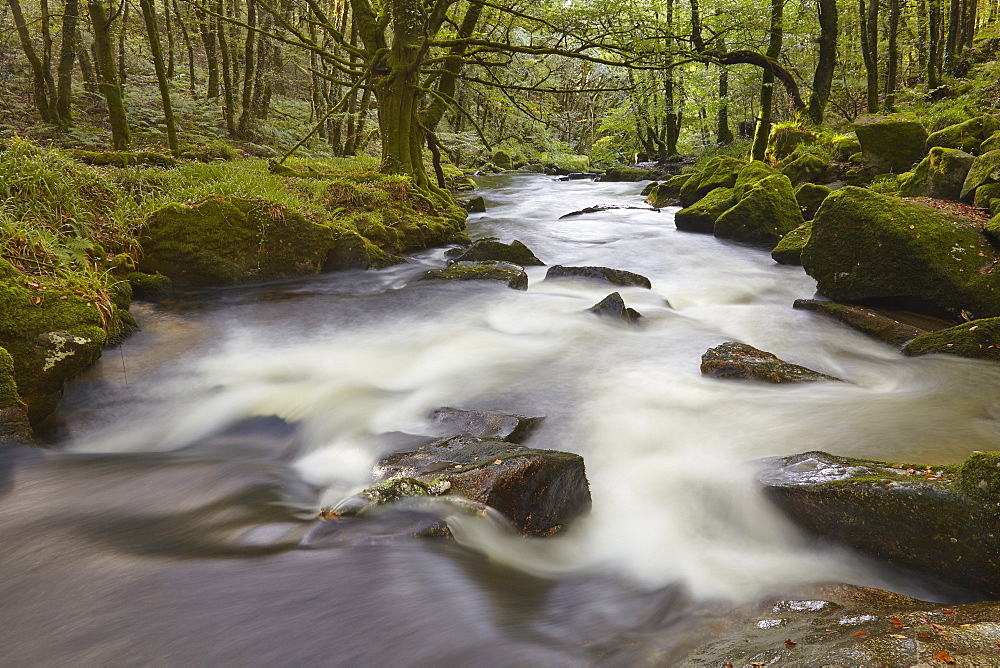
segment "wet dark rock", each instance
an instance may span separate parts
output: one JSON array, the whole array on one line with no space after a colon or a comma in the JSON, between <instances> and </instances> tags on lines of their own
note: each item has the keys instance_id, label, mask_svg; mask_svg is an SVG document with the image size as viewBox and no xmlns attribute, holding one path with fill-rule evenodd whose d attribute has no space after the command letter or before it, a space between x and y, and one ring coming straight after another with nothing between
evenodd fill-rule
<instances>
[{"instance_id":1,"label":"wet dark rock","mask_svg":"<svg viewBox=\"0 0 1000 668\"><path fill-rule=\"evenodd\" d=\"M514 240L508 245L494 238L476 240L468 247L448 250L445 255L453 262L485 261L490 260L512 263L523 267L528 266L544 266L543 262L536 257L531 250L518 240Z\"/></svg>"},{"instance_id":2,"label":"wet dark rock","mask_svg":"<svg viewBox=\"0 0 1000 668\"><path fill-rule=\"evenodd\" d=\"M571 181L578 180L582 180L595 179L599 177L599 175L595 173L579 172L576 172L566 175L567 179Z\"/></svg>"},{"instance_id":3,"label":"wet dark rock","mask_svg":"<svg viewBox=\"0 0 1000 668\"><path fill-rule=\"evenodd\" d=\"M625 167L611 167L598 179L603 182L636 182L649 179L653 179L657 173L650 170Z\"/></svg>"},{"instance_id":4,"label":"wet dark rock","mask_svg":"<svg viewBox=\"0 0 1000 668\"><path fill-rule=\"evenodd\" d=\"M487 210L484 198L481 196L477 196L466 201L464 204L465 209L470 213L481 213Z\"/></svg>"},{"instance_id":5,"label":"wet dark rock","mask_svg":"<svg viewBox=\"0 0 1000 668\"><path fill-rule=\"evenodd\" d=\"M717 378L754 380L772 383L796 383L818 381L840 381L840 379L814 371L805 367L785 362L773 354L742 343L734 342L726 342L707 351L702 357L701 370L702 374Z\"/></svg>"},{"instance_id":6,"label":"wet dark rock","mask_svg":"<svg viewBox=\"0 0 1000 668\"><path fill-rule=\"evenodd\" d=\"M444 269L430 270L423 275L420 280L476 281L480 280L499 281L514 289L521 290L527 290L528 278L522 267L511 263L495 261L483 261L479 262L458 262Z\"/></svg>"},{"instance_id":7,"label":"wet dark rock","mask_svg":"<svg viewBox=\"0 0 1000 668\"><path fill-rule=\"evenodd\" d=\"M907 171L924 156L926 143L928 136L926 131L920 123L912 121L890 120L881 120L857 126L856 133L864 155L864 163L879 173L890 172L898 174Z\"/></svg>"},{"instance_id":8,"label":"wet dark rock","mask_svg":"<svg viewBox=\"0 0 1000 668\"><path fill-rule=\"evenodd\" d=\"M797 299L793 304L793 308L811 311L837 320L855 329L889 344L900 346L921 335L950 327L951 323L934 317L901 311L886 309L876 309L828 301L805 299Z\"/></svg>"},{"instance_id":9,"label":"wet dark rock","mask_svg":"<svg viewBox=\"0 0 1000 668\"><path fill-rule=\"evenodd\" d=\"M638 274L624 270L593 266L577 266L571 267L559 265L554 265L548 269L545 279L577 278L604 282L623 287L633 286L651 289L650 279Z\"/></svg>"},{"instance_id":10,"label":"wet dark rock","mask_svg":"<svg viewBox=\"0 0 1000 668\"><path fill-rule=\"evenodd\" d=\"M945 605L923 601L890 592L847 584L816 586L798 596L748 605L729 618L741 620L721 638L701 645L673 663L686 666L775 666L859 668L909 668L915 666L945 666L950 659L963 666L998 666L1000 660L1000 603L990 602Z\"/></svg>"},{"instance_id":11,"label":"wet dark rock","mask_svg":"<svg viewBox=\"0 0 1000 668\"><path fill-rule=\"evenodd\" d=\"M960 466L929 466L913 464L896 464L838 456L820 452L807 452L799 455L762 459L759 477L768 497L800 526L812 532L896 565L940 578L945 581L994 595L1000 594L1000 533L996 532L1000 514L1000 452L975 453Z\"/></svg>"},{"instance_id":12,"label":"wet dark rock","mask_svg":"<svg viewBox=\"0 0 1000 668\"><path fill-rule=\"evenodd\" d=\"M995 289L995 265L998 254L973 220L916 203L878 194L863 188L846 187L829 194L814 218L811 237L801 253L802 264L808 274L816 279L818 292L836 301L897 308L948 317L958 316L965 310L970 317L992 317L1000 315L1000 292Z\"/></svg>"},{"instance_id":13,"label":"wet dark rock","mask_svg":"<svg viewBox=\"0 0 1000 668\"><path fill-rule=\"evenodd\" d=\"M572 453L532 449L508 442L460 436L442 440L420 448L392 454L380 460L373 469L376 484L400 477L413 478L429 485L448 486L443 495L454 495L494 508L507 516L522 533L529 535L547 535L555 532L589 509L591 500L582 457Z\"/></svg>"},{"instance_id":14,"label":"wet dark rock","mask_svg":"<svg viewBox=\"0 0 1000 668\"><path fill-rule=\"evenodd\" d=\"M642 317L640 313L633 309L626 306L621 296L617 291L609 295L588 310L588 312L593 313L599 316L623 321L631 324L637 321Z\"/></svg>"},{"instance_id":15,"label":"wet dark rock","mask_svg":"<svg viewBox=\"0 0 1000 668\"><path fill-rule=\"evenodd\" d=\"M480 410L466 410L442 406L431 413L431 419L452 434L488 439L494 439L516 443L521 443L529 437L544 419L544 417L531 417L517 414Z\"/></svg>"},{"instance_id":16,"label":"wet dark rock","mask_svg":"<svg viewBox=\"0 0 1000 668\"><path fill-rule=\"evenodd\" d=\"M973 359L982 359L1000 362L1000 318L987 318L967 322L956 326L934 332L922 333L909 342L903 350L904 355L915 356L936 353L951 354Z\"/></svg>"},{"instance_id":17,"label":"wet dark rock","mask_svg":"<svg viewBox=\"0 0 1000 668\"><path fill-rule=\"evenodd\" d=\"M658 211L658 209L651 207L646 207L623 205L596 205L568 213L560 216L560 219L568 218L586 214L598 213L606 211L617 210L637 210Z\"/></svg>"}]
</instances>

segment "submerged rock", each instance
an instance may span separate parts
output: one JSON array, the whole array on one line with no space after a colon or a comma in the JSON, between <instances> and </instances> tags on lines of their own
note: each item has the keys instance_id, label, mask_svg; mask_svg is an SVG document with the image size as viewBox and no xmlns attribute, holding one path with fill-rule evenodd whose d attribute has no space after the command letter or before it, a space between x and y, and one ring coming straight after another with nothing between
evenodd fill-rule
<instances>
[{"instance_id":1,"label":"submerged rock","mask_svg":"<svg viewBox=\"0 0 1000 668\"><path fill-rule=\"evenodd\" d=\"M631 324L637 321L642 317L640 313L633 309L626 306L621 296L617 291L609 295L589 309L588 312L593 313L599 316L623 321Z\"/></svg>"},{"instance_id":2,"label":"submerged rock","mask_svg":"<svg viewBox=\"0 0 1000 668\"><path fill-rule=\"evenodd\" d=\"M492 260L512 263L523 267L528 266L544 266L543 262L537 258L529 248L516 239L509 244L501 242L495 238L488 238L475 241L468 247L448 250L445 255L453 262L466 261L479 261Z\"/></svg>"},{"instance_id":3,"label":"submerged rock","mask_svg":"<svg viewBox=\"0 0 1000 668\"><path fill-rule=\"evenodd\" d=\"M433 421L448 430L450 434L467 436L486 439L496 439L520 444L529 437L544 419L543 417L531 417L517 414L480 410L466 410L447 407L442 407L433 411L430 416Z\"/></svg>"},{"instance_id":4,"label":"submerged rock","mask_svg":"<svg viewBox=\"0 0 1000 668\"><path fill-rule=\"evenodd\" d=\"M677 212L674 218L677 229L685 231L708 233L712 233L717 219L726 211L736 204L737 200L734 189L729 188L715 188L704 197L693 204Z\"/></svg>"},{"instance_id":5,"label":"submerged rock","mask_svg":"<svg viewBox=\"0 0 1000 668\"><path fill-rule=\"evenodd\" d=\"M375 466L374 475L376 482L402 477L414 478L426 484L449 485L445 494L458 496L497 509L506 516L526 535L547 535L557 531L590 508L591 500L583 460L579 455L564 452L532 449L508 442L460 436L439 441L423 447L390 455L380 460Z\"/></svg>"},{"instance_id":6,"label":"submerged rock","mask_svg":"<svg viewBox=\"0 0 1000 668\"><path fill-rule=\"evenodd\" d=\"M857 125L856 134L861 145L865 163L879 173L885 172L900 173L907 171L924 156L928 134L920 123L912 121L890 120L884 120L871 123Z\"/></svg>"},{"instance_id":7,"label":"submerged rock","mask_svg":"<svg viewBox=\"0 0 1000 668\"><path fill-rule=\"evenodd\" d=\"M773 248L787 233L802 225L804 220L787 175L777 174L762 179L752 186L736 204L721 214L716 221L713 231L717 237L731 239L765 246Z\"/></svg>"},{"instance_id":8,"label":"submerged rock","mask_svg":"<svg viewBox=\"0 0 1000 668\"><path fill-rule=\"evenodd\" d=\"M586 214L598 213L606 211L617 210L634 210L657 211L659 210L651 207L645 207L625 205L596 205L562 215L559 219L564 219Z\"/></svg>"},{"instance_id":9,"label":"submerged rock","mask_svg":"<svg viewBox=\"0 0 1000 668\"><path fill-rule=\"evenodd\" d=\"M828 301L805 299L797 299L793 304L793 308L810 311L833 318L861 332L890 344L900 346L921 335L949 327L951 323L936 318L900 311L881 309L874 309Z\"/></svg>"},{"instance_id":10,"label":"submerged rock","mask_svg":"<svg viewBox=\"0 0 1000 668\"><path fill-rule=\"evenodd\" d=\"M805 271L816 280L819 292L834 300L924 312L934 315L957 316L965 309L972 317L1000 316L1000 291L995 290L994 264L998 255L972 220L916 203L878 194L866 189L846 187L827 196L814 219L812 234L801 255Z\"/></svg>"},{"instance_id":11,"label":"submerged rock","mask_svg":"<svg viewBox=\"0 0 1000 668\"><path fill-rule=\"evenodd\" d=\"M1000 318L986 318L968 322L952 327L929 333L922 333L909 342L903 350L905 355L914 356L936 353L950 354L975 359L982 359L1000 361Z\"/></svg>"},{"instance_id":12,"label":"submerged rock","mask_svg":"<svg viewBox=\"0 0 1000 668\"><path fill-rule=\"evenodd\" d=\"M811 532L849 546L900 567L909 568L955 584L996 595L1000 593L1000 534L996 529L1000 513L1000 452L975 453L960 466L933 466L898 464L842 457L820 452L762 459L759 477L768 497L796 523Z\"/></svg>"},{"instance_id":13,"label":"submerged rock","mask_svg":"<svg viewBox=\"0 0 1000 668\"><path fill-rule=\"evenodd\" d=\"M642 275L624 270L593 266L578 266L570 267L559 265L554 265L548 269L545 279L576 278L603 282L625 287L633 286L651 289L651 284L649 279Z\"/></svg>"},{"instance_id":14,"label":"submerged rock","mask_svg":"<svg viewBox=\"0 0 1000 668\"><path fill-rule=\"evenodd\" d=\"M421 280L447 280L456 281L485 280L502 282L511 288L519 290L527 290L528 284L528 277L523 268L517 265L505 262L495 261L479 261L477 262L458 262L444 269L431 270L422 275Z\"/></svg>"},{"instance_id":15,"label":"submerged rock","mask_svg":"<svg viewBox=\"0 0 1000 668\"><path fill-rule=\"evenodd\" d=\"M702 374L717 378L754 380L772 383L827 381L839 381L840 379L797 365L783 361L773 354L742 343L734 342L727 342L708 350L702 357L701 370Z\"/></svg>"}]
</instances>

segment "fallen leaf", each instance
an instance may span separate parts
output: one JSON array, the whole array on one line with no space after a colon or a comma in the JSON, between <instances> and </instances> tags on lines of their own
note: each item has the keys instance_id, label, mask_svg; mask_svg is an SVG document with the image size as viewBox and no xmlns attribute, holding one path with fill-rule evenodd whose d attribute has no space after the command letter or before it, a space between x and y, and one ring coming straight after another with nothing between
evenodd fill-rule
<instances>
[{"instance_id":1,"label":"fallen leaf","mask_svg":"<svg viewBox=\"0 0 1000 668\"><path fill-rule=\"evenodd\" d=\"M786 639L784 642L785 645L790 648L796 646L798 643L790 639Z\"/></svg>"},{"instance_id":2,"label":"fallen leaf","mask_svg":"<svg viewBox=\"0 0 1000 668\"><path fill-rule=\"evenodd\" d=\"M952 634L947 632L941 632L940 636L948 637L948 638L952 637Z\"/></svg>"},{"instance_id":3,"label":"fallen leaf","mask_svg":"<svg viewBox=\"0 0 1000 668\"><path fill-rule=\"evenodd\" d=\"M733 664L731 663L727 663L723 665L723 668L734 668Z\"/></svg>"},{"instance_id":4,"label":"fallen leaf","mask_svg":"<svg viewBox=\"0 0 1000 668\"><path fill-rule=\"evenodd\" d=\"M944 609L943 611L942 609L942 614L954 614L954 611L950 609Z\"/></svg>"},{"instance_id":5,"label":"fallen leaf","mask_svg":"<svg viewBox=\"0 0 1000 668\"><path fill-rule=\"evenodd\" d=\"M935 658L944 663L951 665L957 663L955 659L944 651L939 651L934 654Z\"/></svg>"},{"instance_id":6,"label":"fallen leaf","mask_svg":"<svg viewBox=\"0 0 1000 668\"><path fill-rule=\"evenodd\" d=\"M932 623L931 626L936 630L940 630L946 627L943 627L945 626L936 623Z\"/></svg>"},{"instance_id":7,"label":"fallen leaf","mask_svg":"<svg viewBox=\"0 0 1000 668\"><path fill-rule=\"evenodd\" d=\"M889 634L889 637L901 639L905 639L908 637L902 634Z\"/></svg>"},{"instance_id":8,"label":"fallen leaf","mask_svg":"<svg viewBox=\"0 0 1000 668\"><path fill-rule=\"evenodd\" d=\"M38 296L33 296L32 295L31 300L35 305L41 304L42 300L42 298Z\"/></svg>"},{"instance_id":9,"label":"fallen leaf","mask_svg":"<svg viewBox=\"0 0 1000 668\"><path fill-rule=\"evenodd\" d=\"M502 463L502 460L500 459L495 459L493 463L498 465Z\"/></svg>"},{"instance_id":10,"label":"fallen leaf","mask_svg":"<svg viewBox=\"0 0 1000 668\"><path fill-rule=\"evenodd\" d=\"M932 634L925 632L920 632L920 635L925 638L931 638L932 636ZM1000 643L997 644L1000 645Z\"/></svg>"},{"instance_id":11,"label":"fallen leaf","mask_svg":"<svg viewBox=\"0 0 1000 668\"><path fill-rule=\"evenodd\" d=\"M887 619L892 625L898 628L902 628L905 624L899 618L895 617L891 617Z\"/></svg>"},{"instance_id":12,"label":"fallen leaf","mask_svg":"<svg viewBox=\"0 0 1000 668\"><path fill-rule=\"evenodd\" d=\"M867 632L863 631L858 631L853 634L852 633L853 637L859 637L867 635Z\"/></svg>"}]
</instances>

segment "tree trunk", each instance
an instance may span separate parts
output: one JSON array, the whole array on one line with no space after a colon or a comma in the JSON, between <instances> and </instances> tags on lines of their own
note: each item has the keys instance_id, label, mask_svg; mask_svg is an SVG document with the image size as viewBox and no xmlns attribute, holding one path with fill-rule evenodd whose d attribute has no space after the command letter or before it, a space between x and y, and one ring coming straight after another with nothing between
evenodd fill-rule
<instances>
[{"instance_id":1,"label":"tree trunk","mask_svg":"<svg viewBox=\"0 0 1000 668\"><path fill-rule=\"evenodd\" d=\"M90 53L85 44L82 33L79 27L79 20L75 34L75 42L76 56L80 66L81 74L85 89L89 92L98 92L99 88Z\"/></svg>"},{"instance_id":2,"label":"tree trunk","mask_svg":"<svg viewBox=\"0 0 1000 668\"><path fill-rule=\"evenodd\" d=\"M961 0L951 0L949 11L947 38L944 63L944 69L954 75L958 57L960 39L959 39L962 26L962 4Z\"/></svg>"},{"instance_id":3,"label":"tree trunk","mask_svg":"<svg viewBox=\"0 0 1000 668\"><path fill-rule=\"evenodd\" d=\"M720 71L718 92L720 103L717 114L717 129L716 134L717 144L721 146L726 146L732 143L734 136L729 125L728 105L729 85L729 74L727 66L720 66ZM719 49L725 52L726 48L724 38L719 38Z\"/></svg>"},{"instance_id":4,"label":"tree trunk","mask_svg":"<svg viewBox=\"0 0 1000 668\"><path fill-rule=\"evenodd\" d=\"M867 112L872 113L877 113L879 106L879 80L877 54L877 26L878 0L871 0L871 6L866 9L865 0L859 0L860 33L862 54L867 76Z\"/></svg>"},{"instance_id":5,"label":"tree trunk","mask_svg":"<svg viewBox=\"0 0 1000 668\"><path fill-rule=\"evenodd\" d=\"M206 56L206 65L208 72L208 77L206 93L206 98L213 99L219 97L219 72L217 52L217 36L215 28L216 21L203 12L198 10L198 25Z\"/></svg>"},{"instance_id":6,"label":"tree trunk","mask_svg":"<svg viewBox=\"0 0 1000 668\"><path fill-rule=\"evenodd\" d=\"M812 91L809 98L808 115L814 124L821 125L823 121L826 106L830 96L836 63L838 30L838 12L836 0L817 0L818 16L820 31L818 42L818 56L816 68L814 74Z\"/></svg>"},{"instance_id":7,"label":"tree trunk","mask_svg":"<svg viewBox=\"0 0 1000 668\"><path fill-rule=\"evenodd\" d=\"M900 0L889 0L889 17L887 41L887 67L884 106L887 111L894 111L895 92L897 87L897 82L899 62L899 55L897 41L900 17Z\"/></svg>"},{"instance_id":8,"label":"tree trunk","mask_svg":"<svg viewBox=\"0 0 1000 668\"><path fill-rule=\"evenodd\" d=\"M256 28L256 5L255 0L248 0L247 5L247 24L251 29L247 30L244 46L244 60L243 83L241 99L241 110L237 126L237 137L244 139L250 138L251 132L252 104L253 98L253 87L255 79L254 65L256 64L255 52L256 42L256 33L252 28Z\"/></svg>"},{"instance_id":9,"label":"tree trunk","mask_svg":"<svg viewBox=\"0 0 1000 668\"><path fill-rule=\"evenodd\" d=\"M105 97L112 134L113 144L116 150L128 150L131 146L131 138L126 115L121 87L116 69L114 49L111 32L111 24L114 19L109 16L107 9L101 0L88 0L88 7L94 38L95 63L100 80L101 89Z\"/></svg>"},{"instance_id":10,"label":"tree trunk","mask_svg":"<svg viewBox=\"0 0 1000 668\"><path fill-rule=\"evenodd\" d=\"M168 80L173 80L175 73L175 47L170 4L170 0L163 0L163 5L165 25L165 29L167 41L167 58L166 73Z\"/></svg>"},{"instance_id":11,"label":"tree trunk","mask_svg":"<svg viewBox=\"0 0 1000 668\"><path fill-rule=\"evenodd\" d=\"M773 91L775 75L773 70L764 68L760 94L760 111L755 131L751 153L754 160L763 160L765 153L772 123L771 118L773 98ZM768 47L766 55L771 61L776 61L781 51L783 35L783 10L784 0L772 0Z\"/></svg>"},{"instance_id":12,"label":"tree trunk","mask_svg":"<svg viewBox=\"0 0 1000 668\"><path fill-rule=\"evenodd\" d=\"M928 90L936 90L940 85L941 64L942 28L941 22L942 18L940 0L927 0L928 10L928 29L929 37L927 71Z\"/></svg>"},{"instance_id":13,"label":"tree trunk","mask_svg":"<svg viewBox=\"0 0 1000 668\"><path fill-rule=\"evenodd\" d=\"M126 27L128 23L130 5L128 0L122 0L121 7L118 13L122 17L119 23L118 40L118 63L117 68L118 82L120 86L124 86L127 78L125 46L126 46Z\"/></svg>"},{"instance_id":14,"label":"tree trunk","mask_svg":"<svg viewBox=\"0 0 1000 668\"><path fill-rule=\"evenodd\" d=\"M221 59L223 104L223 115L229 136L236 137L236 115L232 75L231 52L224 22L219 18L217 25L218 42ZM219 0L216 4L216 13L222 15L224 11L223 0Z\"/></svg>"},{"instance_id":15,"label":"tree trunk","mask_svg":"<svg viewBox=\"0 0 1000 668\"><path fill-rule=\"evenodd\" d=\"M36 108L43 121L49 123L57 123L59 119L55 112L54 104L56 93L53 79L50 71L46 71L42 60L36 52L24 18L19 0L8 0L15 26L19 36L23 50L31 68L33 77L33 94Z\"/></svg>"},{"instance_id":16,"label":"tree trunk","mask_svg":"<svg viewBox=\"0 0 1000 668\"><path fill-rule=\"evenodd\" d=\"M196 88L197 84L194 53L193 45L185 22L179 10L177 0L171 0L172 8L178 24L180 28L188 59L189 81L189 91L193 99L198 99Z\"/></svg>"},{"instance_id":17,"label":"tree trunk","mask_svg":"<svg viewBox=\"0 0 1000 668\"><path fill-rule=\"evenodd\" d=\"M76 58L79 6L78 0L66 0L64 5L61 35L60 54L58 66L58 75L56 113L61 123L68 125L72 123L71 97L72 87L72 77Z\"/></svg>"},{"instance_id":18,"label":"tree trunk","mask_svg":"<svg viewBox=\"0 0 1000 668\"><path fill-rule=\"evenodd\" d=\"M179 149L170 95L169 85L158 35L159 31L153 0L139 0L155 70L163 108L168 140L168 146L173 156L179 156Z\"/></svg>"}]
</instances>

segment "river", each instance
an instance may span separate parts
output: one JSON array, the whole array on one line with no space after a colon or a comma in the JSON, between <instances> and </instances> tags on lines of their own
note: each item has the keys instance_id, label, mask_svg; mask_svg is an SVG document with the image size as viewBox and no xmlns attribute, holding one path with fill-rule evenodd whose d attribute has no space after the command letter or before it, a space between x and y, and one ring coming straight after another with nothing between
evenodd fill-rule
<instances>
[{"instance_id":1,"label":"river","mask_svg":"<svg viewBox=\"0 0 1000 668\"><path fill-rule=\"evenodd\" d=\"M555 181L542 175L512 174L479 179L489 210L469 217L469 234L521 240L548 264L609 266L645 274L654 288L621 288L626 303L644 315L638 327L615 324L583 312L614 289L599 284L544 280L545 267L530 268L527 293L486 282L418 282L423 271L445 265L441 248L420 254L403 266L180 294L164 304L135 306L141 330L71 384L47 437L56 450L0 452L0 644L4 665L537 665L676 665L688 647L709 640L728 610L746 602L831 580L880 587L938 601L951 594L803 536L766 503L754 481L753 459L816 449L896 461L954 464L974 450L997 450L1000 367L952 357L904 358L893 349L820 316L791 309L793 299L814 297L815 283L800 268L777 265L761 250L675 229L671 210L611 210L563 219L562 214L601 203L642 205L641 184ZM427 413L440 406L493 409L547 417L528 445L582 454L594 499L591 514L554 538L526 539L510 536L488 519L454 518L455 544L410 538L410 511L354 523L329 540L302 543L318 508L342 499L368 483L373 462L408 434L431 434ZM777 386L705 378L698 372L701 354L729 339L741 341L849 382Z\"/></svg>"}]
</instances>

